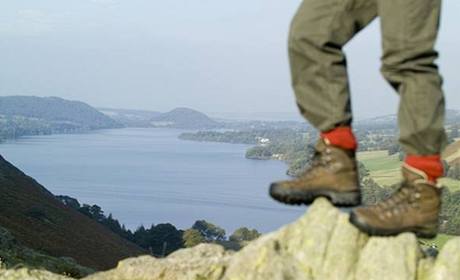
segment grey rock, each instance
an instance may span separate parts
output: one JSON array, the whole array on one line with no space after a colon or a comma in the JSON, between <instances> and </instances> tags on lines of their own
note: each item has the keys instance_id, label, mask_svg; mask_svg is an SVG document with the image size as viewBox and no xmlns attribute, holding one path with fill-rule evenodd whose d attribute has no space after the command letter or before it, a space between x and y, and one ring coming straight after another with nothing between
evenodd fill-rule
<instances>
[{"instance_id":1,"label":"grey rock","mask_svg":"<svg viewBox=\"0 0 460 280\"><path fill-rule=\"evenodd\" d=\"M431 279L436 280L460 280L460 238L456 238L450 240L446 243L436 259L431 275Z\"/></svg>"},{"instance_id":2,"label":"grey rock","mask_svg":"<svg viewBox=\"0 0 460 280\"><path fill-rule=\"evenodd\" d=\"M100 280L104 279L117 280L133 279L140 280L160 279L165 280L194 280L203 279L216 280L221 279L225 271L225 268L231 253L224 250L222 246L207 244L202 244L193 248L181 250L171 254L168 258L158 259L150 256L128 259L120 262L116 269L106 272L99 272L84 279L89 280Z\"/></svg>"},{"instance_id":3,"label":"grey rock","mask_svg":"<svg viewBox=\"0 0 460 280\"><path fill-rule=\"evenodd\" d=\"M388 237L382 238L377 237L371 238L361 252L359 260L356 267L356 271L355 280L377 280L416 279L418 263L422 256L416 237L412 234L407 233L394 237Z\"/></svg>"},{"instance_id":4,"label":"grey rock","mask_svg":"<svg viewBox=\"0 0 460 280\"><path fill-rule=\"evenodd\" d=\"M434 266L435 259L431 257L428 258L422 259L421 259L418 266L417 277L418 280L427 280L432 279L431 275L432 275L433 266Z\"/></svg>"}]
</instances>

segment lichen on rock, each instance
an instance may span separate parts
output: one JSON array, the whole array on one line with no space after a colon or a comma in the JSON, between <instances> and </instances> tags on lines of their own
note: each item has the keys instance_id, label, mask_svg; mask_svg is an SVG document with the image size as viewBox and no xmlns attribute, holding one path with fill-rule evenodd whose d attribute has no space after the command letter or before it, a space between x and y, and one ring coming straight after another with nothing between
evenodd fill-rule
<instances>
[{"instance_id":1,"label":"lichen on rock","mask_svg":"<svg viewBox=\"0 0 460 280\"><path fill-rule=\"evenodd\" d=\"M320 198L315 201L306 214L293 223L285 226L277 231L265 235L250 243L237 253L226 251L219 245L203 244L192 248L180 250L163 259L147 256L123 260L115 269L90 275L85 280L250 280L395 280L460 280L460 237L452 239L445 245L436 259L425 257L414 234L406 233L393 237L369 237L358 230L348 222L348 214L334 207L325 199ZM31 274L26 278L17 278L14 273L25 273L24 270L2 270L0 274L0 279L67 279L57 275L46 274L47 278L40 278Z\"/></svg>"}]
</instances>

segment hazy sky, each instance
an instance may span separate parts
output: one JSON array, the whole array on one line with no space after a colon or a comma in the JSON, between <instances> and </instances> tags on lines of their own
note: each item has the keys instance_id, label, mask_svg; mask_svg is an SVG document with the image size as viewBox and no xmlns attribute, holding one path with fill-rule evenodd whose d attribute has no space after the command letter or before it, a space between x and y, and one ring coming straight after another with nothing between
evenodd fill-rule
<instances>
[{"instance_id":1,"label":"hazy sky","mask_svg":"<svg viewBox=\"0 0 460 280\"><path fill-rule=\"evenodd\" d=\"M122 0L15 0L2 2L0 13L0 95L23 95L56 96L84 101L96 106L166 111L178 106L187 106L207 112L297 112L290 85L286 46L287 31L292 16L301 1L295 0ZM353 95L353 107L357 118L386 114L396 112L397 97L379 75L380 42L378 22L374 22L371 26L355 38L347 48ZM440 67L444 76L448 107L460 109L460 81L458 77L460 58L460 37L458 29L460 22L460 0L445 0L440 38L438 44L441 54Z\"/></svg>"}]
</instances>

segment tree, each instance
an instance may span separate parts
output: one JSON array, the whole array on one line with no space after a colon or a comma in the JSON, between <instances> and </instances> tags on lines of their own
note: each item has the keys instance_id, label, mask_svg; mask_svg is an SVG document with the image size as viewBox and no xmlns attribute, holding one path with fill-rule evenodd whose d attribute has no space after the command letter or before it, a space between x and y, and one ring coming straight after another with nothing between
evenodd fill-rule
<instances>
[{"instance_id":1,"label":"tree","mask_svg":"<svg viewBox=\"0 0 460 280\"><path fill-rule=\"evenodd\" d=\"M460 131L459 133L460 129L458 128L454 128L456 127L452 128L451 135L450 133L451 138L456 139L454 138L459 138L460 136Z\"/></svg>"},{"instance_id":2,"label":"tree","mask_svg":"<svg viewBox=\"0 0 460 280\"><path fill-rule=\"evenodd\" d=\"M99 222L101 222L106 219L105 218L104 212L102 211L101 207L97 205L93 205L91 206L87 204L83 204L83 205L78 211L87 216Z\"/></svg>"},{"instance_id":3,"label":"tree","mask_svg":"<svg viewBox=\"0 0 460 280\"><path fill-rule=\"evenodd\" d=\"M226 234L225 230L215 225L204 220L197 220L192 227L192 229L194 229L200 232L200 234L204 237L207 242L217 241L221 241L225 240Z\"/></svg>"},{"instance_id":4,"label":"tree","mask_svg":"<svg viewBox=\"0 0 460 280\"><path fill-rule=\"evenodd\" d=\"M377 184L370 176L366 176L361 178L360 182L362 193L362 197L364 204L368 204L369 205L374 204L385 199L386 198L392 193L392 188L388 187L382 187Z\"/></svg>"},{"instance_id":5,"label":"tree","mask_svg":"<svg viewBox=\"0 0 460 280\"><path fill-rule=\"evenodd\" d=\"M400 144L396 143L392 145L388 148L388 155L390 156L400 152L401 150Z\"/></svg>"},{"instance_id":6,"label":"tree","mask_svg":"<svg viewBox=\"0 0 460 280\"><path fill-rule=\"evenodd\" d=\"M133 235L133 242L143 248L148 248L148 233L144 226L142 225L136 229Z\"/></svg>"},{"instance_id":7,"label":"tree","mask_svg":"<svg viewBox=\"0 0 460 280\"><path fill-rule=\"evenodd\" d=\"M63 195L59 195L55 197L58 199L64 204L74 209L78 210L81 206L78 200L74 198L67 196Z\"/></svg>"},{"instance_id":8,"label":"tree","mask_svg":"<svg viewBox=\"0 0 460 280\"><path fill-rule=\"evenodd\" d=\"M452 179L460 180L460 162L456 164L454 164L451 166L449 166L447 173L447 177L454 178Z\"/></svg>"},{"instance_id":9,"label":"tree","mask_svg":"<svg viewBox=\"0 0 460 280\"><path fill-rule=\"evenodd\" d=\"M455 192L451 192L447 187L443 192L442 197L443 202L442 206L442 210L440 216L440 232L443 233L453 235L460 235L460 191Z\"/></svg>"},{"instance_id":10,"label":"tree","mask_svg":"<svg viewBox=\"0 0 460 280\"><path fill-rule=\"evenodd\" d=\"M369 171L364 164L360 161L358 161L358 170L360 177L360 178L364 178L364 177L369 175L370 173Z\"/></svg>"},{"instance_id":11,"label":"tree","mask_svg":"<svg viewBox=\"0 0 460 280\"><path fill-rule=\"evenodd\" d=\"M255 146L247 150L246 155L245 157L249 159L270 159L273 155L269 148L268 148L264 146Z\"/></svg>"},{"instance_id":12,"label":"tree","mask_svg":"<svg viewBox=\"0 0 460 280\"><path fill-rule=\"evenodd\" d=\"M184 246L187 248L193 247L199 244L207 242L206 241L206 240L202 234L197 230L195 229L189 229L184 231L183 238Z\"/></svg>"},{"instance_id":13,"label":"tree","mask_svg":"<svg viewBox=\"0 0 460 280\"><path fill-rule=\"evenodd\" d=\"M261 235L257 230L253 229L251 230L245 227L243 227L236 230L235 231L229 238L230 241L238 242L245 241L251 241L257 238Z\"/></svg>"},{"instance_id":14,"label":"tree","mask_svg":"<svg viewBox=\"0 0 460 280\"><path fill-rule=\"evenodd\" d=\"M165 256L183 247L183 241L182 237L183 235L183 231L179 230L171 224L167 223L163 224L159 224L155 226L152 225L148 232L148 245L154 255L159 256Z\"/></svg>"},{"instance_id":15,"label":"tree","mask_svg":"<svg viewBox=\"0 0 460 280\"><path fill-rule=\"evenodd\" d=\"M404 160L406 155L404 151L401 150L399 153L399 154L398 158L399 156L399 161L403 161Z\"/></svg>"},{"instance_id":16,"label":"tree","mask_svg":"<svg viewBox=\"0 0 460 280\"><path fill-rule=\"evenodd\" d=\"M183 248L183 231L179 230L171 224L167 223L168 224L164 224L152 225L148 230L143 226L139 227L134 233L133 235L134 237L132 241L143 248L150 250L151 253L156 256L165 256L178 249Z\"/></svg>"},{"instance_id":17,"label":"tree","mask_svg":"<svg viewBox=\"0 0 460 280\"><path fill-rule=\"evenodd\" d=\"M123 237L124 238L132 241L133 239L132 233L131 231L126 229L125 226L120 224L118 220L113 218L112 214L108 214L110 215L102 221L101 220L101 224L105 226L115 233Z\"/></svg>"}]
</instances>

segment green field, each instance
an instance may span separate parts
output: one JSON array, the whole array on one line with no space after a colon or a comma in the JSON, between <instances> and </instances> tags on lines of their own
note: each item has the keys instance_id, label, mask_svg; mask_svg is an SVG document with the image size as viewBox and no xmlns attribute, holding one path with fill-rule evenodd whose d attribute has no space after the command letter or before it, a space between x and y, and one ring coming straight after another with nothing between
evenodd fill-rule
<instances>
[{"instance_id":1,"label":"green field","mask_svg":"<svg viewBox=\"0 0 460 280\"><path fill-rule=\"evenodd\" d=\"M455 142L451 144L447 147L446 148L443 153L443 157L447 162L451 162L455 160L460 158L460 140L457 139L457 142Z\"/></svg>"},{"instance_id":2,"label":"green field","mask_svg":"<svg viewBox=\"0 0 460 280\"><path fill-rule=\"evenodd\" d=\"M442 183L443 187L444 186L448 188L449 188L449 190L453 192L460 191L460 180L456 180L449 178L444 178L439 181Z\"/></svg>"},{"instance_id":3,"label":"green field","mask_svg":"<svg viewBox=\"0 0 460 280\"><path fill-rule=\"evenodd\" d=\"M400 168L401 162L400 162L397 154L388 157L388 153L385 149L385 151L380 151L362 152L358 153L358 160L362 162L370 172L370 176L381 186L389 186L395 184L399 182L401 178Z\"/></svg>"},{"instance_id":4,"label":"green field","mask_svg":"<svg viewBox=\"0 0 460 280\"><path fill-rule=\"evenodd\" d=\"M390 186L397 183L401 180L400 166L402 162L399 159L398 154L396 154L388 157L388 153L385 149L384 151L380 151L362 152L358 153L358 160L362 162L370 172L370 176L381 186ZM442 185L448 188L452 191L460 191L460 180L456 180L449 178L444 178L440 180Z\"/></svg>"},{"instance_id":5,"label":"green field","mask_svg":"<svg viewBox=\"0 0 460 280\"><path fill-rule=\"evenodd\" d=\"M425 246L423 247L429 247L430 245L434 245L438 248L441 249L449 239L450 239L456 236L454 236L443 234L438 234L436 238L432 239L420 239L421 243Z\"/></svg>"}]
</instances>

